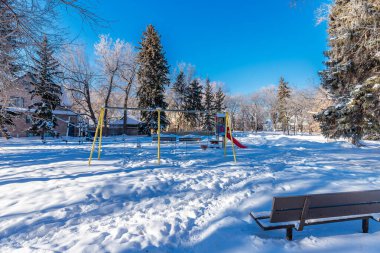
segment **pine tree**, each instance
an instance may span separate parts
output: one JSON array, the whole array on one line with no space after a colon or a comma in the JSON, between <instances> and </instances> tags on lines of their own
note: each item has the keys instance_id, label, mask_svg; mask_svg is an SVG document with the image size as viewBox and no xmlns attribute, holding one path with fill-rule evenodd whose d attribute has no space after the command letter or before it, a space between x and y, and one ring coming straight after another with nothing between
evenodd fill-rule
<instances>
[{"instance_id":1,"label":"pine tree","mask_svg":"<svg viewBox=\"0 0 380 253\"><path fill-rule=\"evenodd\" d=\"M281 77L279 82L277 98L278 100L278 121L281 122L282 128L283 133L288 132L289 135L289 121L288 112L287 108L288 100L290 97L290 93L291 91L289 87L287 81L286 83L283 77Z\"/></svg>"},{"instance_id":2,"label":"pine tree","mask_svg":"<svg viewBox=\"0 0 380 253\"><path fill-rule=\"evenodd\" d=\"M184 73L185 72L181 71L180 72L177 76L175 81L172 87L172 90L174 94L174 103L175 108L181 110L185 110L185 100L187 88L186 78ZM182 125L185 118L185 114L181 112L178 113L177 124L177 131L180 127L180 125Z\"/></svg>"},{"instance_id":3,"label":"pine tree","mask_svg":"<svg viewBox=\"0 0 380 253\"><path fill-rule=\"evenodd\" d=\"M213 90L209 79L207 77L206 82L204 89L204 110L209 111L204 114L203 126L204 130L209 131L213 131L213 130L215 126L215 118L214 120L215 115L214 115L210 112L214 110L214 106L213 101L214 101L213 96Z\"/></svg>"},{"instance_id":4,"label":"pine tree","mask_svg":"<svg viewBox=\"0 0 380 253\"><path fill-rule=\"evenodd\" d=\"M168 86L170 81L168 78L169 68L160 39L159 35L153 26L149 25L143 35L138 54L137 59L140 66L137 74L137 78L139 85L137 92L138 102L138 106L141 108L156 108L167 109L167 104L164 95L166 86ZM158 129L158 116L157 112L142 112L141 115L142 121L146 123L148 128L156 130ZM161 112L161 119L160 119L162 128L165 128L169 122L166 118L165 112Z\"/></svg>"},{"instance_id":5,"label":"pine tree","mask_svg":"<svg viewBox=\"0 0 380 253\"><path fill-rule=\"evenodd\" d=\"M13 120L18 114L9 110L1 105L0 106L0 134L4 136L7 139L13 138L12 137L8 130L8 126L14 126L14 122Z\"/></svg>"},{"instance_id":6,"label":"pine tree","mask_svg":"<svg viewBox=\"0 0 380 253\"><path fill-rule=\"evenodd\" d=\"M37 52L37 56L33 58L34 65L31 70L32 76L32 82L31 80L32 89L31 94L32 100L37 101L29 107L33 110L32 121L32 126L29 130L30 132L41 135L42 140L46 132L52 132L57 125L56 119L53 114L53 111L60 105L62 92L60 85L57 84L61 73L58 69L59 63L54 59L53 55L54 51L49 44L46 36L44 36L43 40Z\"/></svg>"},{"instance_id":7,"label":"pine tree","mask_svg":"<svg viewBox=\"0 0 380 253\"><path fill-rule=\"evenodd\" d=\"M224 111L226 107L225 106L225 94L223 92L221 87L218 87L218 88L215 94L214 95L213 107L215 111L219 112L223 112Z\"/></svg>"},{"instance_id":8,"label":"pine tree","mask_svg":"<svg viewBox=\"0 0 380 253\"><path fill-rule=\"evenodd\" d=\"M187 89L186 88L185 99L185 110L195 110L200 111L204 110L202 102L202 86L198 79L193 79L195 80L191 81ZM186 113L185 115L186 119L189 124L191 128L198 126L201 121L200 113Z\"/></svg>"},{"instance_id":9,"label":"pine tree","mask_svg":"<svg viewBox=\"0 0 380 253\"><path fill-rule=\"evenodd\" d=\"M378 87L380 76L380 55L378 47L380 40L379 26L380 6L379 1L356 1L336 0L332 7L329 17L329 27L328 31L329 43L329 51L326 52L327 60L325 63L326 69L321 72L322 82L322 86L328 90L335 104L327 108L314 117L319 121L322 132L326 137L335 138L343 137L351 139L351 142L356 145L360 145L360 141L364 135L369 134L380 133L378 109L373 106L369 106L368 102L378 100L380 94Z\"/></svg>"},{"instance_id":10,"label":"pine tree","mask_svg":"<svg viewBox=\"0 0 380 253\"><path fill-rule=\"evenodd\" d=\"M13 18L15 14L7 7L15 5L13 0L5 0L0 2L0 103L7 103L8 99L6 92L3 90L9 90L12 86L17 76L22 69L19 61L18 52L21 46L21 37L16 20ZM13 126L14 124L13 120L18 114L11 111L2 105L0 105L0 134L7 138L12 138L8 130L8 126Z\"/></svg>"},{"instance_id":11,"label":"pine tree","mask_svg":"<svg viewBox=\"0 0 380 253\"><path fill-rule=\"evenodd\" d=\"M176 78L176 80L174 83L172 87L174 94L175 105L177 109L184 109L185 99L185 95L187 88L187 84L185 79L185 75L183 71L180 71L180 72Z\"/></svg>"}]
</instances>

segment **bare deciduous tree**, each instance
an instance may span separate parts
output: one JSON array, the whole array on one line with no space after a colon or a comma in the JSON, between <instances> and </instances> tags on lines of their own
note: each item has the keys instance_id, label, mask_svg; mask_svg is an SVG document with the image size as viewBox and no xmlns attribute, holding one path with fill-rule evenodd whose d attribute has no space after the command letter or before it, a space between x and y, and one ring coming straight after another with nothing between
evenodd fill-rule
<instances>
[{"instance_id":1,"label":"bare deciduous tree","mask_svg":"<svg viewBox=\"0 0 380 253\"><path fill-rule=\"evenodd\" d=\"M132 47L130 44L118 39L114 41L106 35L100 35L100 41L95 46L95 52L97 59L99 70L103 77L99 86L99 90L104 98L104 106L106 107L110 106L111 101L111 97L116 88L122 88L124 95L124 108L128 106L128 99L133 83L134 85L137 66L135 54ZM106 108L104 118L105 128L105 132L107 135L108 111ZM127 115L124 109L124 129L126 132Z\"/></svg>"},{"instance_id":2,"label":"bare deciduous tree","mask_svg":"<svg viewBox=\"0 0 380 253\"><path fill-rule=\"evenodd\" d=\"M89 117L95 125L97 120L93 106L92 95L94 91L94 84L96 80L96 75L92 69L85 54L85 49L82 47L71 47L66 49L62 55L63 62L61 65L63 69L65 82L64 86L73 101L73 107L76 111Z\"/></svg>"}]
</instances>

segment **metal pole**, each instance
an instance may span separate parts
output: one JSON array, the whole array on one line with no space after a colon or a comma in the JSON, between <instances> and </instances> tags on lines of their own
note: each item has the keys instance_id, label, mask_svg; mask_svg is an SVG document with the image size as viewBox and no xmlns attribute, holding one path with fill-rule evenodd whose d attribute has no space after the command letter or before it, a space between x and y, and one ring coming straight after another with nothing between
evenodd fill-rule
<instances>
[{"instance_id":1,"label":"metal pole","mask_svg":"<svg viewBox=\"0 0 380 253\"><path fill-rule=\"evenodd\" d=\"M68 140L69 130L70 126L70 122L71 118L69 115L68 119L66 133L66 140Z\"/></svg>"},{"instance_id":2,"label":"metal pole","mask_svg":"<svg viewBox=\"0 0 380 253\"><path fill-rule=\"evenodd\" d=\"M228 118L229 128L230 135L232 146L233 153L234 159L235 164L236 162L236 154L233 140L232 131L232 125L231 121L229 117L229 114L227 114Z\"/></svg>"},{"instance_id":3,"label":"metal pole","mask_svg":"<svg viewBox=\"0 0 380 253\"><path fill-rule=\"evenodd\" d=\"M157 138L158 142L157 152L158 154L157 153L158 160L158 164L160 164L160 131L161 133L160 129L161 125L160 127L160 119L161 109L157 109L158 117L158 130L157 128L158 140Z\"/></svg>"},{"instance_id":4,"label":"metal pole","mask_svg":"<svg viewBox=\"0 0 380 253\"><path fill-rule=\"evenodd\" d=\"M227 139L227 130L228 126L227 122L228 118L227 115L228 117L228 112L226 112L225 115L225 127L224 132L225 130L224 137L224 143L223 141L224 149L224 156L226 156Z\"/></svg>"},{"instance_id":5,"label":"metal pole","mask_svg":"<svg viewBox=\"0 0 380 253\"><path fill-rule=\"evenodd\" d=\"M92 158L95 147L96 139L97 139L100 126L101 123L100 123L102 111L100 113L98 122L97 127L96 129L94 138L91 149L89 160L88 163L90 167L92 159Z\"/></svg>"},{"instance_id":6,"label":"metal pole","mask_svg":"<svg viewBox=\"0 0 380 253\"><path fill-rule=\"evenodd\" d=\"M103 107L101 110L101 116L100 123L101 121L100 130L99 142L98 151L98 160L100 160L101 153L102 139L102 132L104 125L104 118L105 110Z\"/></svg>"},{"instance_id":7,"label":"metal pole","mask_svg":"<svg viewBox=\"0 0 380 253\"><path fill-rule=\"evenodd\" d=\"M217 112L215 111L197 110L189 110L171 109L164 109L160 108L160 111L163 112L177 112L194 113L210 113L212 114ZM157 107L156 109L152 108L139 108L127 107L129 108L121 107L116 107L108 106L103 108L108 109L112 109L129 110L142 111L153 112L157 111Z\"/></svg>"}]
</instances>

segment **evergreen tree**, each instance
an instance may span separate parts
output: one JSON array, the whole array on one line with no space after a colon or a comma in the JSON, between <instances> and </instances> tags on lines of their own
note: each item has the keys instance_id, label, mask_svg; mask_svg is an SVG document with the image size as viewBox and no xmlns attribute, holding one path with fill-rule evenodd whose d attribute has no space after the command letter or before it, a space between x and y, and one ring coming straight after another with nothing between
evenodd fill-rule
<instances>
[{"instance_id":1,"label":"evergreen tree","mask_svg":"<svg viewBox=\"0 0 380 253\"><path fill-rule=\"evenodd\" d=\"M185 95L187 88L187 84L185 79L185 75L183 71L180 71L180 72L176 78L176 80L173 85L172 88L174 95L175 105L177 109L184 109L185 103Z\"/></svg>"},{"instance_id":2,"label":"evergreen tree","mask_svg":"<svg viewBox=\"0 0 380 253\"><path fill-rule=\"evenodd\" d=\"M278 100L278 121L281 122L282 127L282 131L285 133L287 131L289 135L289 121L288 112L287 108L288 100L290 97L290 92L291 92L287 82L286 83L283 77L281 77L279 82L277 98Z\"/></svg>"},{"instance_id":3,"label":"evergreen tree","mask_svg":"<svg viewBox=\"0 0 380 253\"><path fill-rule=\"evenodd\" d=\"M180 71L172 87L172 90L174 94L174 100L175 108L181 110L185 110L185 100L187 88L186 78L184 72ZM182 125L185 118L185 114L181 112L178 113L177 124L177 131L180 127L180 125Z\"/></svg>"},{"instance_id":4,"label":"evergreen tree","mask_svg":"<svg viewBox=\"0 0 380 253\"><path fill-rule=\"evenodd\" d=\"M137 78L139 85L137 92L138 102L138 106L141 108L159 108L166 109L167 107L164 96L166 87L169 83L168 75L169 73L169 68L160 39L159 35L153 26L149 25L143 35L138 54L137 59L140 66L137 73ZM157 112L142 112L141 115L142 121L146 123L148 128L157 130L158 118ZM165 128L168 123L165 112L161 112L161 119L160 119L162 128Z\"/></svg>"},{"instance_id":5,"label":"evergreen tree","mask_svg":"<svg viewBox=\"0 0 380 253\"><path fill-rule=\"evenodd\" d=\"M57 125L56 119L53 114L53 111L60 105L62 92L60 86L57 82L61 73L58 71L59 63L53 58L53 50L49 44L46 36L44 36L43 40L37 52L37 56L33 58L34 65L31 70L32 78L31 84L32 88L31 94L32 100L37 101L29 107L33 109L32 122L32 126L29 130L30 132L41 135L42 140L46 132L52 132Z\"/></svg>"},{"instance_id":6,"label":"evergreen tree","mask_svg":"<svg viewBox=\"0 0 380 253\"><path fill-rule=\"evenodd\" d=\"M8 130L8 127L6 126L14 126L14 124L13 120L18 114L9 110L1 105L0 106L0 134L4 136L6 139L10 139L12 137Z\"/></svg>"},{"instance_id":7,"label":"evergreen tree","mask_svg":"<svg viewBox=\"0 0 380 253\"><path fill-rule=\"evenodd\" d=\"M216 112L222 112L224 111L226 107L225 106L225 94L223 92L221 87L218 87L218 88L215 94L214 95L213 107Z\"/></svg>"},{"instance_id":8,"label":"evergreen tree","mask_svg":"<svg viewBox=\"0 0 380 253\"><path fill-rule=\"evenodd\" d=\"M326 69L321 72L322 82L322 86L328 90L334 102L333 106L327 108L314 117L319 121L322 132L326 137L335 138L343 137L351 139L352 144L359 145L361 140L364 135L380 133L379 122L380 117L378 107L374 106L379 97L380 62L380 58L378 46L380 41L379 34L379 22L380 10L378 1L356 1L336 0L332 7L329 17L329 26L328 30L329 44L329 51L326 52L327 60L325 63Z\"/></svg>"},{"instance_id":9,"label":"evergreen tree","mask_svg":"<svg viewBox=\"0 0 380 253\"><path fill-rule=\"evenodd\" d=\"M209 131L213 131L215 126L215 115L212 115L214 114L210 112L214 110L214 105L213 103L214 99L213 94L213 90L209 79L207 77L206 82L204 89L204 110L209 111L204 114L203 126L204 130Z\"/></svg>"},{"instance_id":10,"label":"evergreen tree","mask_svg":"<svg viewBox=\"0 0 380 253\"><path fill-rule=\"evenodd\" d=\"M185 110L195 110L200 111L204 110L202 102L202 86L198 79L193 79L195 80L191 81L187 89L186 88L185 101ZM192 128L196 127L201 122L200 113L186 113L185 115L186 119L190 126Z\"/></svg>"},{"instance_id":11,"label":"evergreen tree","mask_svg":"<svg viewBox=\"0 0 380 253\"><path fill-rule=\"evenodd\" d=\"M0 1L0 103L6 104L8 100L7 93L3 91L11 89L14 81L21 70L21 65L19 61L18 52L21 46L21 36L19 32L18 24L14 18L13 18L15 14L7 7L9 6L13 7L15 1L9 0ZM8 130L8 126L13 126L14 124L13 120L18 114L12 112L2 105L0 105L0 134L7 138L12 138Z\"/></svg>"}]
</instances>

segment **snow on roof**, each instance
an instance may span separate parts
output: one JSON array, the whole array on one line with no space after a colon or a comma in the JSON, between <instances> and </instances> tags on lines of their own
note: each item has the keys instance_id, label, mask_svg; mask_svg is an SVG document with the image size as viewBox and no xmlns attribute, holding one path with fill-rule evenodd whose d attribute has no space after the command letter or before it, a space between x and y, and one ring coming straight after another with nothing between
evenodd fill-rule
<instances>
[{"instance_id":1,"label":"snow on roof","mask_svg":"<svg viewBox=\"0 0 380 253\"><path fill-rule=\"evenodd\" d=\"M73 103L68 94L66 90L62 88L61 103L62 106L72 106L73 104Z\"/></svg>"},{"instance_id":2,"label":"snow on roof","mask_svg":"<svg viewBox=\"0 0 380 253\"><path fill-rule=\"evenodd\" d=\"M130 115L128 115L127 118L127 124L132 125L137 125L141 123L141 121L137 120L134 116ZM112 120L108 123L111 125L123 125L123 118L120 119Z\"/></svg>"},{"instance_id":3,"label":"snow on roof","mask_svg":"<svg viewBox=\"0 0 380 253\"><path fill-rule=\"evenodd\" d=\"M62 110L53 110L53 114L58 115L65 115L72 116L76 116L79 115L74 112L69 110L60 109ZM23 108L19 107L9 107L7 108L9 111L16 112L23 112L28 113L26 112L33 113L34 111L34 109Z\"/></svg>"}]
</instances>

